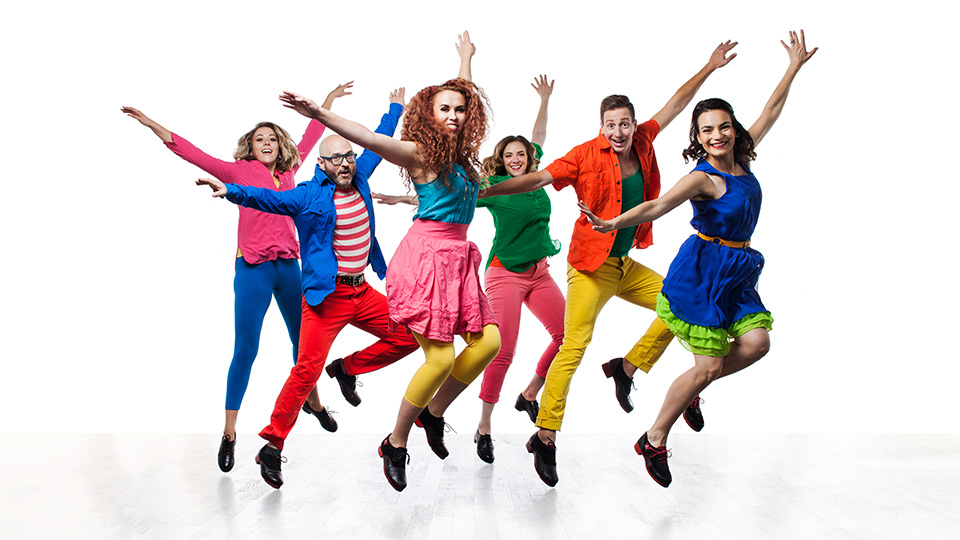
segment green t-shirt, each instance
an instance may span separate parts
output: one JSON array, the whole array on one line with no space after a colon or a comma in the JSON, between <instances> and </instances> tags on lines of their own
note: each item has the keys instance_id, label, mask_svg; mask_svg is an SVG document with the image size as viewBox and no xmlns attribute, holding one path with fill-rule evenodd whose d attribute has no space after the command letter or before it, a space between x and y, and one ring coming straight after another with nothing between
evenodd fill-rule
<instances>
[{"instance_id":1,"label":"green t-shirt","mask_svg":"<svg viewBox=\"0 0 960 540\"><path fill-rule=\"evenodd\" d=\"M517 273L527 271L539 260L557 254L560 250L560 241L551 239L549 229L549 219L551 212L550 200L544 189L540 188L532 192L483 198L478 200L477 207L485 207L491 212L495 227L495 234L486 266L496 256L507 270ZM487 179L491 185L510 179L509 175L491 177ZM535 158L539 160L543 153L541 147L534 142Z\"/></svg>"},{"instance_id":2,"label":"green t-shirt","mask_svg":"<svg viewBox=\"0 0 960 540\"><path fill-rule=\"evenodd\" d=\"M621 214L626 211L644 202L644 195L643 191L644 185L642 173L639 167L637 172L629 177L623 180ZM615 257L623 257L628 253L633 245L638 226L632 226L632 227L620 229L617 231L614 243L610 251L610 256Z\"/></svg>"}]
</instances>

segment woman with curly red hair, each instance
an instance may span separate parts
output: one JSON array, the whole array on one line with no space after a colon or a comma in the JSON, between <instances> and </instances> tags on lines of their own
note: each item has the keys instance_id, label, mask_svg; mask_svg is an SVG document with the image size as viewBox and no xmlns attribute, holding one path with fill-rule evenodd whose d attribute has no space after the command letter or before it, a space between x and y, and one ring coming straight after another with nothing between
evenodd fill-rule
<instances>
[{"instance_id":1,"label":"woman with curly red hair","mask_svg":"<svg viewBox=\"0 0 960 540\"><path fill-rule=\"evenodd\" d=\"M388 265L386 288L391 321L409 328L425 353L426 361L415 374L404 395L393 432L384 439L378 450L384 461L384 473L392 487L401 492L406 486L407 439L414 422L425 429L430 447L442 459L449 455L443 441L444 429L443 413L456 397L485 369L500 348L500 338L494 314L480 286L478 270L481 258L478 248L466 239L467 228L472 221L481 184L478 157L480 145L486 134L487 118L484 93L470 81L470 60L476 50L465 31L457 47L461 59L460 76L441 85L424 88L409 103L400 140L376 134L359 124L340 117L297 94L286 92L280 97L286 106L317 120L355 144L371 150L400 167L418 195L419 209L411 228ZM467 347L457 356L453 344L454 334L466 340Z\"/></svg>"},{"instance_id":2,"label":"woman with curly red hair","mask_svg":"<svg viewBox=\"0 0 960 540\"><path fill-rule=\"evenodd\" d=\"M537 317L551 336L551 340L536 364L535 373L516 400L514 409L526 413L534 423L539 411L537 397L544 384L547 372L563 341L565 301L563 294L550 274L547 258L560 252L559 242L551 238L549 227L551 204L544 188L532 192L479 199L476 206L488 208L494 220L495 233L484 276L484 288L499 324L502 342L500 351L484 371L479 396L482 402L480 419L474 438L479 458L487 463L493 463L492 414L500 395L506 374L513 360L519 333L521 309L524 304ZM553 90L553 80L548 83L546 75L540 75L531 85L540 97L540 105L530 140L518 134L505 137L495 145L493 154L482 161L481 178L491 185L537 170L547 132L547 115L549 100ZM415 197L374 194L373 198L384 204L418 204Z\"/></svg>"}]
</instances>

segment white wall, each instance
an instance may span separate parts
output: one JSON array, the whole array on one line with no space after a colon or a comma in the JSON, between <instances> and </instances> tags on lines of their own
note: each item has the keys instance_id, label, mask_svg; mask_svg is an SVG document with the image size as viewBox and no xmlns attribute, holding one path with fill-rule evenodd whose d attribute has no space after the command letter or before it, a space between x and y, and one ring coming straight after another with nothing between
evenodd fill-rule
<instances>
[{"instance_id":1,"label":"white wall","mask_svg":"<svg viewBox=\"0 0 960 540\"><path fill-rule=\"evenodd\" d=\"M598 101L612 92L630 95L641 119L651 116L704 62L719 41L738 39L737 58L707 81L697 97L723 96L749 126L788 64L778 40L801 26L819 53L801 70L780 121L760 147L755 169L764 189L764 208L753 244L768 258L760 292L776 319L770 355L748 371L715 384L705 393L707 426L714 432L957 432L951 397L957 375L957 288L953 281L955 152L952 138L955 55L949 37L958 9L920 0L906 7L814 1L792 9L770 2L610 4L500 2L466 3L288 2L283 11L261 2L208 3L175 1L148 4L57 2L40 6L15 5L5 8L2 146L7 155L2 233L4 277L0 321L4 373L0 381L1 432L216 432L221 426L226 372L233 346L232 282L237 210L192 184L202 172L172 155L151 132L118 111L121 105L134 106L214 155L228 159L239 136L260 120L274 120L299 136L306 119L281 107L276 95L287 88L320 99L339 82L356 79L354 95L336 102L336 111L373 127L386 107L389 89L403 85L412 93L456 75L455 35L467 27L478 47L473 76L490 96L495 118L485 152L505 134L529 133L539 101L528 83L542 71L555 78L545 162L598 133ZM571 390L565 432L642 432L652 420L671 380L691 364L692 356L675 343L650 375L637 378L634 414L621 413L599 363L625 353L654 314L616 300L609 303ZM417 355L363 379L361 408L345 405L334 382L324 376L319 387L347 432L389 431L406 382L423 358ZM272 306L240 419L240 432L256 432L264 425L290 365L289 345L278 311ZM546 333L527 312L516 362L507 379L494 429L527 433L532 426L511 406L546 342ZM663 273L689 229L690 209L685 205L655 224L656 246L632 256ZM689 110L656 140L665 190L691 167L681 160ZM576 212L574 193L550 191L554 204L553 232L565 249L553 262L553 273L564 289L565 253ZM409 224L409 211L378 207L380 238L389 256ZM448 421L468 433L479 414L478 383L448 413ZM400 192L398 168L384 163L372 179L376 191ZM491 218L481 210L469 234L486 254L492 234ZM344 331L333 350L334 359L371 342L362 332Z\"/></svg>"}]
</instances>

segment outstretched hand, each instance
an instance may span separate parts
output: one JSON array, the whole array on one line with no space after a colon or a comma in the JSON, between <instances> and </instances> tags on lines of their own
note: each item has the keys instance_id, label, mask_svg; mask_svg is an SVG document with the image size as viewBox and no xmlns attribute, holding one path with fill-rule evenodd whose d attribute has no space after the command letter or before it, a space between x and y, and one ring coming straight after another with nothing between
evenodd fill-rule
<instances>
[{"instance_id":1,"label":"outstretched hand","mask_svg":"<svg viewBox=\"0 0 960 540\"><path fill-rule=\"evenodd\" d=\"M530 84L540 96L542 100L548 100L552 93L555 80L550 80L549 84L547 84L547 76L543 74L534 78L534 82Z\"/></svg>"},{"instance_id":2,"label":"outstretched hand","mask_svg":"<svg viewBox=\"0 0 960 540\"><path fill-rule=\"evenodd\" d=\"M390 92L390 96L389 99L390 103L397 103L406 109L405 94L405 87L400 87Z\"/></svg>"},{"instance_id":3,"label":"outstretched hand","mask_svg":"<svg viewBox=\"0 0 960 540\"><path fill-rule=\"evenodd\" d=\"M321 109L313 100L292 92L284 91L279 97L285 107L292 109L306 117L317 119L321 112Z\"/></svg>"},{"instance_id":4,"label":"outstretched hand","mask_svg":"<svg viewBox=\"0 0 960 540\"><path fill-rule=\"evenodd\" d=\"M602 233L606 233L615 230L613 223L602 219L593 214L589 207L585 205L582 201L578 201L578 206L581 211L593 225L593 229Z\"/></svg>"},{"instance_id":5,"label":"outstretched hand","mask_svg":"<svg viewBox=\"0 0 960 540\"><path fill-rule=\"evenodd\" d=\"M739 43L728 40L725 42L720 44L713 52L708 62L708 66L712 69L717 69L725 66L738 55L734 52L728 56L726 55Z\"/></svg>"},{"instance_id":6,"label":"outstretched hand","mask_svg":"<svg viewBox=\"0 0 960 540\"><path fill-rule=\"evenodd\" d=\"M227 194L227 190L224 184L218 180L209 178L201 178L196 181L197 186L201 186L205 185L210 187L213 191L212 197L218 197L222 198Z\"/></svg>"},{"instance_id":7,"label":"outstretched hand","mask_svg":"<svg viewBox=\"0 0 960 540\"><path fill-rule=\"evenodd\" d=\"M462 34L458 35L458 42L456 46L458 54L462 59L466 58L467 59L471 58L476 53L476 46L471 42L468 31L465 30Z\"/></svg>"},{"instance_id":8,"label":"outstretched hand","mask_svg":"<svg viewBox=\"0 0 960 540\"><path fill-rule=\"evenodd\" d=\"M132 107L122 106L121 108L121 112L136 120L142 124L149 127L154 123L150 118L137 109Z\"/></svg>"},{"instance_id":9,"label":"outstretched hand","mask_svg":"<svg viewBox=\"0 0 960 540\"><path fill-rule=\"evenodd\" d=\"M371 198L377 201L378 204L395 205L401 203L415 205L417 205L417 201L416 197L408 196L387 195L375 192L371 192Z\"/></svg>"},{"instance_id":10,"label":"outstretched hand","mask_svg":"<svg viewBox=\"0 0 960 540\"><path fill-rule=\"evenodd\" d=\"M342 97L348 95L352 94L351 90L355 81L351 81L339 85L328 94L328 97L334 99Z\"/></svg>"},{"instance_id":11,"label":"outstretched hand","mask_svg":"<svg viewBox=\"0 0 960 540\"><path fill-rule=\"evenodd\" d=\"M804 32L801 28L799 35L794 31L789 31L789 45L782 40L781 43L788 53L790 59L790 63L798 68L808 61L818 51L818 46L808 52L806 49Z\"/></svg>"}]
</instances>

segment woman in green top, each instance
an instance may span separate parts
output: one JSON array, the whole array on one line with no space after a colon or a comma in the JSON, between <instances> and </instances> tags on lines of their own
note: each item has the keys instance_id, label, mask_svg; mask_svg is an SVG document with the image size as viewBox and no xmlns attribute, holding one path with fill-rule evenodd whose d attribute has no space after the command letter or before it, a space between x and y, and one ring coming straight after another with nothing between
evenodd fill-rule
<instances>
[{"instance_id":1,"label":"woman in green top","mask_svg":"<svg viewBox=\"0 0 960 540\"><path fill-rule=\"evenodd\" d=\"M521 305L525 305L544 326L551 337L551 341L537 363L534 376L517 398L514 408L527 414L534 423L539 411L537 396L544 384L547 371L563 340L563 322L565 302L562 292L550 275L547 258L560 252L559 242L551 238L549 230L551 203L546 191L542 188L533 192L480 199L476 206L488 208L494 218L495 234L484 277L484 288L501 329L501 350L484 372L479 396L482 401L481 416L475 439L478 456L489 464L494 460L491 432L491 417L508 369L514 357L519 330ZM532 86L540 96L541 102L530 141L521 136L508 136L496 144L493 155L483 161L481 174L491 185L536 170L542 155L541 147L546 137L548 102L553 89L553 80L548 85L546 75L536 78Z\"/></svg>"},{"instance_id":2,"label":"woman in green top","mask_svg":"<svg viewBox=\"0 0 960 540\"><path fill-rule=\"evenodd\" d=\"M546 258L560 252L559 242L550 238L549 221L552 203L542 187L533 192L480 199L476 206L488 208L494 218L495 234L484 277L484 289L500 326L501 346L499 353L484 371L479 397L482 401L481 418L474 438L479 458L490 464L494 459L491 431L491 416L516 349L521 309L524 304L540 321L551 336L551 341L537 364L534 376L516 400L515 409L527 413L534 423L539 411L537 396L544 384L546 373L562 342L565 302L562 292L550 275ZM534 79L532 86L540 96L541 103L530 142L523 136L508 136L496 144L493 155L483 161L481 174L491 185L536 170L546 135L548 101L553 89L553 80L548 84L545 74ZM383 204L407 203L416 204L415 197L391 196L374 193L373 197Z\"/></svg>"}]
</instances>

